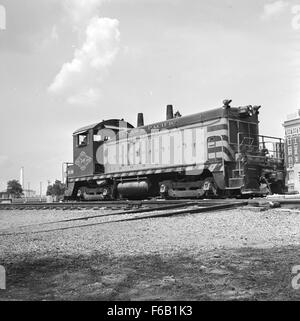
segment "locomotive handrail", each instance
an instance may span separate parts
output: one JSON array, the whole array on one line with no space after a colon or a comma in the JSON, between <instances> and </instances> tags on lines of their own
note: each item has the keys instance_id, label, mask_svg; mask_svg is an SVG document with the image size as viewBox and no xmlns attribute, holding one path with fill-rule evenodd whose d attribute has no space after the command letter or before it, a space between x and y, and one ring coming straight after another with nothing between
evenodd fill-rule
<instances>
[{"instance_id":1,"label":"locomotive handrail","mask_svg":"<svg viewBox=\"0 0 300 321\"><path fill-rule=\"evenodd\" d=\"M284 151L282 151L282 139L277 137L260 135L256 134L251 135L256 136L258 139L258 144L257 146L259 150L262 145L263 149L267 148L265 147L266 143L277 143L275 142L270 141L268 142L264 140L266 139L270 139L275 140L279 142L279 150L269 150L271 156L271 153L273 157L270 157L272 159L277 159L283 161L284 161ZM240 136L243 134L248 136L248 133L242 132L238 132L237 134L238 156L239 154L238 162L238 166L239 176L241 172L241 161L240 157L241 153L241 146L242 144L240 140ZM252 145L253 144L249 145L244 144L247 146L254 146ZM253 155L252 157L258 157L254 155ZM262 141L259 141L261 137ZM275 156L280 156L278 157L274 157ZM252 137L247 137L250 138Z\"/></svg>"},{"instance_id":2,"label":"locomotive handrail","mask_svg":"<svg viewBox=\"0 0 300 321\"><path fill-rule=\"evenodd\" d=\"M278 137L269 136L254 134L251 136L255 136L259 138L262 138L262 141L258 140L258 145L255 145L259 148L260 148L262 144L264 149L265 148L265 144L270 143L275 143L277 142L269 141L265 141L265 138L270 139L277 140L279 144L279 150L273 150L272 148L271 152L275 154L276 153L280 155L280 157L276 157L274 158L284 159L284 152L282 149L282 144L283 139ZM240 154L241 151L240 148L242 144L240 141L240 135L243 134L245 135L249 133L242 132L238 132L237 135L238 154ZM253 146L251 143L251 145L243 144L249 146ZM252 138L253 140L253 137L249 137L247 138Z\"/></svg>"}]
</instances>

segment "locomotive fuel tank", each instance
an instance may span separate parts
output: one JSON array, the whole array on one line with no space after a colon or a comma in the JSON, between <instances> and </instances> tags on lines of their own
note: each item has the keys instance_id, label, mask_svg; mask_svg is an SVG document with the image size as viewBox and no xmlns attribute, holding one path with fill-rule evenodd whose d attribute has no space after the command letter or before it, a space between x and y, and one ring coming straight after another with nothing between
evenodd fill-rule
<instances>
[{"instance_id":1,"label":"locomotive fuel tank","mask_svg":"<svg viewBox=\"0 0 300 321\"><path fill-rule=\"evenodd\" d=\"M117 187L118 192L122 197L127 198L141 198L147 196L149 193L149 186L150 188L148 181L144 180L144 181L124 182L119 183Z\"/></svg>"}]
</instances>

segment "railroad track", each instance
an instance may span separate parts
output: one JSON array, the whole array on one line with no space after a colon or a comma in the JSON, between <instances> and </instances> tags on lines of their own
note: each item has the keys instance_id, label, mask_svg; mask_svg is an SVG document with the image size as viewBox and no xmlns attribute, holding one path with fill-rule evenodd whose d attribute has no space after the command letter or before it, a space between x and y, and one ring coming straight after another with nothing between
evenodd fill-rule
<instances>
[{"instance_id":1,"label":"railroad track","mask_svg":"<svg viewBox=\"0 0 300 321\"><path fill-rule=\"evenodd\" d=\"M172 200L152 199L154 200L130 201L125 200L123 201L115 201L81 202L66 202L44 203L9 203L11 204L0 203L0 210L54 210L52 209L61 210L69 210L92 209L96 210L105 208L108 209L118 209L123 208L127 209L134 208L152 208L171 205L178 205L187 203L192 202L207 204L223 203L224 200L193 200Z\"/></svg>"},{"instance_id":2,"label":"railroad track","mask_svg":"<svg viewBox=\"0 0 300 321\"><path fill-rule=\"evenodd\" d=\"M279 202L281 207L290 208L300 208L300 199L259 199L249 200L220 199L200 200L158 200L158 199L138 201L113 201L91 202L80 202L52 203L48 204L42 203L0 204L0 210L79 210L83 209L90 210L82 215L71 218L63 218L63 212L60 220L50 221L19 226L15 228L4 229L0 230L0 236L43 233L68 230L78 228L85 228L100 225L117 223L165 217L212 212L238 207L250 205L263 206L271 202ZM91 213L91 210L95 210L95 214Z\"/></svg>"},{"instance_id":3,"label":"railroad track","mask_svg":"<svg viewBox=\"0 0 300 321\"><path fill-rule=\"evenodd\" d=\"M248 203L249 206L257 206L261 207L268 206L268 204L272 203L274 204L275 203L279 204L279 207L289 209L295 209L299 210L300 208L300 199L298 198L277 198L275 197L273 198L257 199L249 200Z\"/></svg>"},{"instance_id":4,"label":"railroad track","mask_svg":"<svg viewBox=\"0 0 300 321\"><path fill-rule=\"evenodd\" d=\"M124 210L124 206L121 211L103 212L96 215L88 215L66 219L19 226L17 228L0 230L0 236L42 233L67 230L77 228L84 228L99 225L117 223L140 220L163 217L177 216L180 215L195 214L213 211L217 211L225 209L249 205L247 201L223 200L207 200L197 201L180 201L176 203L174 201L170 202L160 202L160 207L156 202L150 201L150 205L147 201L142 201L140 205L146 203L148 207L142 207L138 209ZM94 202L92 206L96 206ZM88 223L85 221L91 221Z\"/></svg>"}]
</instances>

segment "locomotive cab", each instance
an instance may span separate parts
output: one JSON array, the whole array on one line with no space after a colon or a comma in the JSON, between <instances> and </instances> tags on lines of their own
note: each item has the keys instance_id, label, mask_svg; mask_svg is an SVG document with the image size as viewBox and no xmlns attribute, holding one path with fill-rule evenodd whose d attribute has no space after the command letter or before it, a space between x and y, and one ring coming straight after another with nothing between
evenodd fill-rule
<instances>
[{"instance_id":1,"label":"locomotive cab","mask_svg":"<svg viewBox=\"0 0 300 321\"><path fill-rule=\"evenodd\" d=\"M70 164L67 169L67 179L68 189L66 193L66 197L73 197L85 195L87 199L93 199L93 195L101 193L101 188L98 187L104 184L100 179L100 175L104 173L104 145L107 141L116 140L116 138L122 131L126 131L133 128L133 126L123 120L112 119L110 120L104 121L81 128L77 130L73 133L73 164Z\"/></svg>"}]
</instances>

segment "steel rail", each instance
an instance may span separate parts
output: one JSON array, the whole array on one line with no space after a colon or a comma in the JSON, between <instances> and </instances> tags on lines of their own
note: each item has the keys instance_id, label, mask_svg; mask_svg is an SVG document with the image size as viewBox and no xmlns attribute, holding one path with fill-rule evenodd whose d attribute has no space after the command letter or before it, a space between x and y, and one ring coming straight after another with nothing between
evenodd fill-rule
<instances>
[{"instance_id":1,"label":"steel rail","mask_svg":"<svg viewBox=\"0 0 300 321\"><path fill-rule=\"evenodd\" d=\"M39 209L44 210L66 208L92 208L119 207L152 206L170 205L177 204L185 204L188 202L206 202L211 203L224 202L224 199L197 200L193 199L169 200L165 200L155 200L127 201L112 201L78 202L67 202L59 203L61 202L53 203L9 203L11 204L0 203L0 210L16 210Z\"/></svg>"},{"instance_id":2,"label":"steel rail","mask_svg":"<svg viewBox=\"0 0 300 321\"><path fill-rule=\"evenodd\" d=\"M74 218L55 221L51 221L47 222L31 224L19 226L16 228L22 228L38 226L56 224L61 223L65 223L75 221L87 220L92 219L106 217L120 215L128 215L133 214L146 213L156 211L160 211L173 209L190 206L199 205L199 202L187 202L189 203L181 204L167 205L165 206L149 208L145 208L136 210L124 211L109 213L105 213L96 215L88 216L83 216Z\"/></svg>"},{"instance_id":3,"label":"steel rail","mask_svg":"<svg viewBox=\"0 0 300 321\"><path fill-rule=\"evenodd\" d=\"M47 233L51 232L68 230L77 228L81 228L101 225L115 223L134 221L146 219L165 217L169 217L177 215L191 214L195 214L216 211L238 207L244 206L248 205L248 202L236 202L232 203L222 204L204 207L200 207L195 209L185 209L177 211L172 211L168 212L151 214L139 216L131 218L121 219L112 221L108 221L95 223L76 225L65 227L56 228L45 230L32 231L28 231L12 233L4 233L0 234L0 236L12 236L30 234Z\"/></svg>"}]
</instances>

